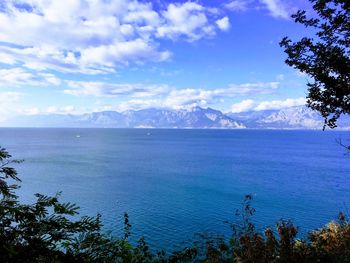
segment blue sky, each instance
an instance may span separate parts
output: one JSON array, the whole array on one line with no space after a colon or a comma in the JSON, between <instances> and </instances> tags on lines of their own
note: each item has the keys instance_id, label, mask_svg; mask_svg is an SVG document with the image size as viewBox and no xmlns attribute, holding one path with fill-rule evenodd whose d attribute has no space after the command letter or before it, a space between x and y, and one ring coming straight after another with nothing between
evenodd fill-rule
<instances>
[{"instance_id":1,"label":"blue sky","mask_svg":"<svg viewBox=\"0 0 350 263\"><path fill-rule=\"evenodd\" d=\"M0 122L16 115L62 113L78 114L92 111L141 109L150 107L180 109L196 106L216 108L225 112L231 111L235 112L270 109L280 109L305 103L307 76L284 64L285 55L277 43L285 36L297 39L310 33L301 25L295 24L290 15L300 9L310 10L309 1L275 0L180 1L100 0L9 0L0 2L0 102L2 106Z\"/></svg>"}]
</instances>

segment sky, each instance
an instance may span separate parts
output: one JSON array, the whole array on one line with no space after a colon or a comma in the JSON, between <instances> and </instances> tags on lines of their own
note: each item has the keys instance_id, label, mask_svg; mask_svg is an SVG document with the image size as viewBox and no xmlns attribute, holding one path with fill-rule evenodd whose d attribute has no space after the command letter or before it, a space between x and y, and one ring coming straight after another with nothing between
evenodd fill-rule
<instances>
[{"instance_id":1,"label":"sky","mask_svg":"<svg viewBox=\"0 0 350 263\"><path fill-rule=\"evenodd\" d=\"M278 109L305 104L307 76L283 63L286 56L279 44L284 35L296 40L311 33L306 28L294 22L290 15L301 9L312 11L310 4L307 0L216 0L190 1L91 0L4 0L0 2L0 122L18 115L52 114L77 114L109 110L121 111L154 108L184 109L196 106L213 108L226 112L237 112Z\"/></svg>"}]
</instances>

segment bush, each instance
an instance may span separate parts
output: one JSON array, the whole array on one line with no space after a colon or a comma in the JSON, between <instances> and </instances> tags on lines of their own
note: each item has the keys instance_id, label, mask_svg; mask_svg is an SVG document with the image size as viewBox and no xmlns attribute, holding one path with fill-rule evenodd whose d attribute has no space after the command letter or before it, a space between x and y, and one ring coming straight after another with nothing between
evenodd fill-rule
<instances>
[{"instance_id":1,"label":"bush","mask_svg":"<svg viewBox=\"0 0 350 263\"><path fill-rule=\"evenodd\" d=\"M257 232L251 218L255 211L251 205L252 195L246 195L242 207L236 214L242 218L240 224L229 223L232 233L230 239L223 236L210 237L202 235L200 240L191 246L169 254L164 251L154 252L148 246L145 240L141 237L136 245L132 245L129 241L131 226L128 215L124 214L124 235L118 238L102 232L101 217L82 217L78 220L71 220L72 216L77 215L79 207L71 203L60 203L59 194L53 197L36 194L37 201L33 204L21 204L15 191L20 186L16 185L20 180L15 169L9 166L20 161L12 160L10 154L0 146L0 262L145 262L248 262L350 262L350 225L345 216L341 213L337 222L333 221L322 228L311 232L306 240L297 239L297 228L289 221L278 220L275 231L267 227L263 233Z\"/></svg>"}]
</instances>

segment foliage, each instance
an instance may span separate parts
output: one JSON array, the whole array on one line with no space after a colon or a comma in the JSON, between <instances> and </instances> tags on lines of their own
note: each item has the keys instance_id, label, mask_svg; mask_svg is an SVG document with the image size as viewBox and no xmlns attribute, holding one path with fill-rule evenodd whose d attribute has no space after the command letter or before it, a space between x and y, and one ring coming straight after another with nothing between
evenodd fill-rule
<instances>
[{"instance_id":1,"label":"foliage","mask_svg":"<svg viewBox=\"0 0 350 263\"><path fill-rule=\"evenodd\" d=\"M129 239L131 232L131 227L128 214L124 213L124 233L122 238L114 237L103 232L100 214L94 217L83 216L78 220L71 219L78 215L79 207L71 203L60 203L59 198L60 193L53 197L40 194L35 195L37 199L34 204L22 204L14 191L20 187L15 183L21 182L15 169L9 165L22 162L17 160L12 160L10 155L4 148L0 147L0 262L101 262L192 262L196 255L196 248L186 248L168 255L163 251L152 253L142 236L136 245L132 245ZM12 180L15 184L8 184Z\"/></svg>"},{"instance_id":2,"label":"foliage","mask_svg":"<svg viewBox=\"0 0 350 263\"><path fill-rule=\"evenodd\" d=\"M59 195L52 197L36 194L37 201L33 205L19 203L18 197L14 192L19 186L15 184L8 185L8 180L19 181L16 170L8 165L19 162L15 160L10 160L11 156L4 148L0 148L0 215L0 262L29 262L33 259L50 258L54 261L64 260L67 258L73 258L69 242L73 239L75 235L86 232L93 233L99 229L101 223L99 217L95 218L85 217L78 221L70 221L67 216L72 216L77 214L78 207L70 203L60 203L58 200Z\"/></svg>"},{"instance_id":3,"label":"foliage","mask_svg":"<svg viewBox=\"0 0 350 263\"><path fill-rule=\"evenodd\" d=\"M16 170L8 165L17 163L5 149L0 147L0 262L134 262L158 262L162 263L191 262L298 262L350 262L350 225L345 216L340 214L338 222L332 222L320 229L311 232L308 239L304 240L297 239L297 228L289 221L278 220L275 231L268 227L262 232L257 231L252 220L255 210L251 205L252 195L247 195L242 204L242 208L235 214L241 218L241 223L229 223L232 231L231 237L218 236L210 237L202 235L201 239L192 245L181 250L168 254L163 251L155 252L148 245L142 236L134 246L129 240L131 233L131 226L128 215L124 214L124 233L122 237L118 238L103 232L100 216L94 217L83 217L78 220L72 220L78 213L78 208L75 204L59 202L59 195L52 197L36 194L37 201L33 204L21 204L15 192L19 185L9 183L9 181L19 182Z\"/></svg>"},{"instance_id":4,"label":"foliage","mask_svg":"<svg viewBox=\"0 0 350 263\"><path fill-rule=\"evenodd\" d=\"M331 128L336 127L336 120L343 114L350 114L350 12L350 0L308 0L313 4L313 8L318 17L310 18L306 16L306 11L299 11L292 16L296 22L312 28L309 32L315 32L314 38L310 37L305 37L295 43L286 36L280 43L289 57L285 60L287 64L310 76L314 80L308 86L307 105L313 109L321 113L325 120L324 129L327 125Z\"/></svg>"}]
</instances>

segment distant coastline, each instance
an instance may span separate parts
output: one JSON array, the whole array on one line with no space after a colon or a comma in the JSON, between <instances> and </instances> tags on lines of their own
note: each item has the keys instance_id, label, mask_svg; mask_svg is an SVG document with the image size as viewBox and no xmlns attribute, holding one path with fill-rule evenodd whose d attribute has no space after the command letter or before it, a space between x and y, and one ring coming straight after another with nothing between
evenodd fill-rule
<instances>
[{"instance_id":1,"label":"distant coastline","mask_svg":"<svg viewBox=\"0 0 350 263\"><path fill-rule=\"evenodd\" d=\"M324 122L323 118L317 113L303 106L299 106L276 110L255 111L236 113L224 113L216 109L195 107L191 109L185 110L155 109L148 109L133 111L118 112L114 111L108 111L88 113L79 115L65 114L52 114L32 115L18 116L0 123L0 127L16 127L59 128L117 128L158 129L259 129L282 130L322 130ZM350 130L350 118L346 117L338 121L338 126L336 130Z\"/></svg>"}]
</instances>

